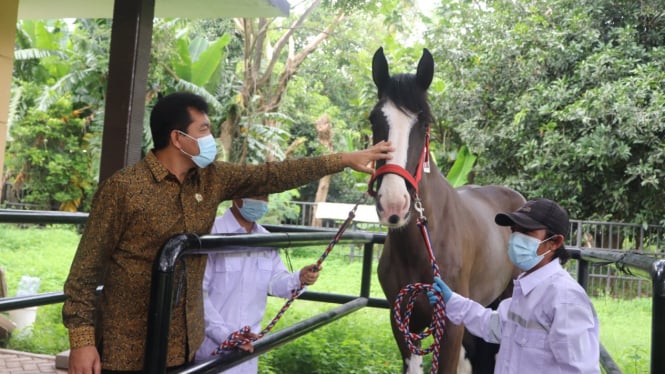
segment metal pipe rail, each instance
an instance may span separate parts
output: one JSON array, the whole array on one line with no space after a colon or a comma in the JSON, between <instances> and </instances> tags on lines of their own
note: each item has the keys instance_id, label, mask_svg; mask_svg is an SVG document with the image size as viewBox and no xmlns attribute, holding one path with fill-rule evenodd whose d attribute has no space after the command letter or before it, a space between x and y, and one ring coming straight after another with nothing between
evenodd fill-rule
<instances>
[{"instance_id":1,"label":"metal pipe rail","mask_svg":"<svg viewBox=\"0 0 665 374\"><path fill-rule=\"evenodd\" d=\"M0 298L0 312L5 312L17 309L52 304L64 302L65 298L63 292L49 292L36 295L22 296Z\"/></svg>"},{"instance_id":2,"label":"metal pipe rail","mask_svg":"<svg viewBox=\"0 0 665 374\"><path fill-rule=\"evenodd\" d=\"M665 343L665 259L660 259L653 255L631 252L610 251L596 248L568 248L573 258L579 260L581 265L590 262L604 262L608 264L613 264L620 270L651 280L653 289L652 304L651 358L650 373L665 373L665 356L660 354Z\"/></svg>"},{"instance_id":3,"label":"metal pipe rail","mask_svg":"<svg viewBox=\"0 0 665 374\"><path fill-rule=\"evenodd\" d=\"M266 352L304 335L314 330L362 308L368 305L368 298L356 298L343 305L300 322L298 322L274 333L267 334L262 338L257 340L253 343L254 351L253 353L237 350L204 362L179 369L169 370L169 374L199 373L204 374L218 373Z\"/></svg>"},{"instance_id":4,"label":"metal pipe rail","mask_svg":"<svg viewBox=\"0 0 665 374\"><path fill-rule=\"evenodd\" d=\"M69 224L82 224L86 222L88 217L88 213L82 213L78 212L74 213L70 212L48 211L37 211L4 209L0 209L0 223L21 223L44 224L54 223Z\"/></svg>"},{"instance_id":5,"label":"metal pipe rail","mask_svg":"<svg viewBox=\"0 0 665 374\"><path fill-rule=\"evenodd\" d=\"M326 245L335 238L336 232L295 232L262 234L224 235L210 235L198 236L194 234L182 234L174 236L166 242L160 251L154 265L153 270L144 365L144 372L149 373L162 373L166 372L167 347L174 292L175 266L179 259L185 256L218 252L232 251L239 246L256 247L276 247L287 248L297 246ZM385 233L348 232L336 243L364 243L365 245L360 297L364 300L364 305L369 304L369 286L371 279L372 244L383 243L385 239ZM372 304L381 305L384 301L378 299L372 300ZM241 362L229 359L228 365L235 365ZM338 295L337 300L342 300L346 297ZM244 356L237 359L244 361Z\"/></svg>"}]
</instances>

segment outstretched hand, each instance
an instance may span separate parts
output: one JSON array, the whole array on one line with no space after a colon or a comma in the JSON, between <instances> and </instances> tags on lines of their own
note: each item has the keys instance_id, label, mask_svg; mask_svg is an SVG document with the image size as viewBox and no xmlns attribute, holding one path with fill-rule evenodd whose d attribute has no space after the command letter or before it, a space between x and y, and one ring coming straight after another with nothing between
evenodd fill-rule
<instances>
[{"instance_id":1,"label":"outstretched hand","mask_svg":"<svg viewBox=\"0 0 665 374\"><path fill-rule=\"evenodd\" d=\"M452 291L440 277L434 277L433 288L441 294L443 298L444 303L448 302L452 295ZM436 304L439 298L437 294L432 291L428 291L427 294L431 305Z\"/></svg>"},{"instance_id":2,"label":"outstretched hand","mask_svg":"<svg viewBox=\"0 0 665 374\"><path fill-rule=\"evenodd\" d=\"M299 277L301 285L305 286L309 285L313 285L319 277L319 271L322 270L322 267L317 267L316 263L304 267L300 270Z\"/></svg>"},{"instance_id":3,"label":"outstretched hand","mask_svg":"<svg viewBox=\"0 0 665 374\"><path fill-rule=\"evenodd\" d=\"M394 152L395 148L387 141L381 141L364 150L342 153L342 162L345 166L361 172L371 174L375 171L369 166L369 162L385 159L391 159L392 157L389 152Z\"/></svg>"}]
</instances>

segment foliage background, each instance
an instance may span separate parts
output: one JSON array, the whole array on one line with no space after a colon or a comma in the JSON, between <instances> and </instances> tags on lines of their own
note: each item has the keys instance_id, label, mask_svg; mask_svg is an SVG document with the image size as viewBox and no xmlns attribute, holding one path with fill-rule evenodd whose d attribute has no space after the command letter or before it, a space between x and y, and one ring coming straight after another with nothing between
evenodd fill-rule
<instances>
[{"instance_id":1,"label":"foliage background","mask_svg":"<svg viewBox=\"0 0 665 374\"><path fill-rule=\"evenodd\" d=\"M664 61L665 21L656 1L589 1L558 0L521 2L508 1L474 2L447 2L428 23L427 44L432 46L442 86L435 86L437 117L442 128L450 131L454 138L479 156L474 179L477 184L509 184L529 197L545 196L558 200L576 218L645 223L662 223L663 211L656 207L660 199L664 157L663 128L665 76Z\"/></svg>"},{"instance_id":2,"label":"foliage background","mask_svg":"<svg viewBox=\"0 0 665 374\"><path fill-rule=\"evenodd\" d=\"M538 0L527 2L500 0L481 2L449 0L426 2L408 0L370 1L330 1L308 0L294 4L291 17L266 20L195 20L169 19L155 20L151 66L146 98L148 112L158 95L186 89L203 95L211 103L213 125L224 147L224 160L254 162L327 153L318 141L313 122L325 113L331 119L335 152L364 148L371 142L367 116L377 97L370 73L371 54L381 45L386 51L392 72L412 72L423 48L431 49L437 66L429 97L435 114L432 150L439 165L448 170L464 146L477 158L469 182L481 184L502 184L515 188L529 198L547 196L564 204L574 218L646 223L665 223L660 187L664 174L665 22L659 0L630 1L624 0ZM86 211L97 181L110 32L110 20L19 21L5 179L24 193L23 201L57 209ZM353 203L361 196L366 176L346 171L333 177L327 200ZM37 115L50 124L54 133L63 133L69 156L54 149L34 147L34 140L19 134L39 133ZM300 188L297 196L304 201L314 201L316 183ZM71 118L81 125L81 132L66 132L62 118ZM41 162L53 173L23 166ZM145 131L144 153L151 147L150 135ZM72 177L56 171L73 169L77 175ZM258 27L265 27L265 34L257 34Z\"/></svg>"}]
</instances>

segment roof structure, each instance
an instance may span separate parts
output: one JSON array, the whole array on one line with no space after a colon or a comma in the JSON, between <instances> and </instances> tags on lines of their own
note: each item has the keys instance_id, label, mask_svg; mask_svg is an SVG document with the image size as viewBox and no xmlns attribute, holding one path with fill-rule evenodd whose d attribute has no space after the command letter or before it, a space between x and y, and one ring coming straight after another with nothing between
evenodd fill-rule
<instances>
[{"instance_id":1,"label":"roof structure","mask_svg":"<svg viewBox=\"0 0 665 374\"><path fill-rule=\"evenodd\" d=\"M288 15L290 6L287 0L155 0L155 18L209 18L232 17L271 17ZM114 0L19 0L18 19L49 19L72 18L112 18L113 12Z\"/></svg>"}]
</instances>

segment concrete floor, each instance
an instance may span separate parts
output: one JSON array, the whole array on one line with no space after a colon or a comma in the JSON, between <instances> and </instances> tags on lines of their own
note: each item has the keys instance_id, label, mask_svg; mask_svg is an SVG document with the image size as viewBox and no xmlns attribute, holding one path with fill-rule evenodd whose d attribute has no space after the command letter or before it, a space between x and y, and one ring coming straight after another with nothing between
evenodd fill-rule
<instances>
[{"instance_id":1,"label":"concrete floor","mask_svg":"<svg viewBox=\"0 0 665 374\"><path fill-rule=\"evenodd\" d=\"M64 374L68 372L65 370L60 370L55 368L56 357L52 355L47 355L30 353L4 349L0 349L0 373L7 374L41 374L45 373L54 374Z\"/></svg>"}]
</instances>

